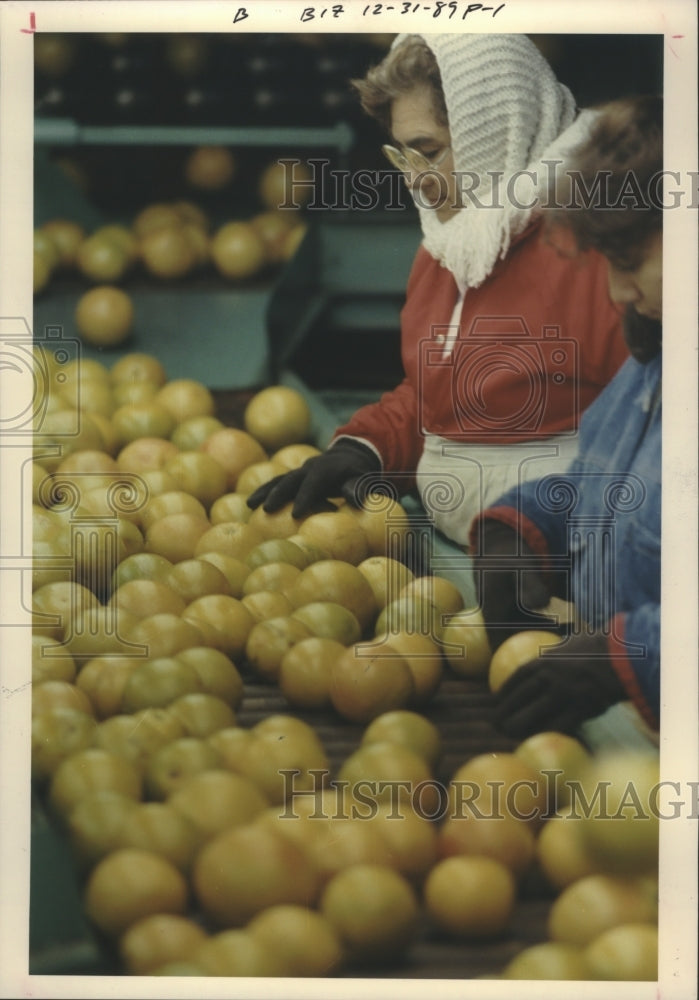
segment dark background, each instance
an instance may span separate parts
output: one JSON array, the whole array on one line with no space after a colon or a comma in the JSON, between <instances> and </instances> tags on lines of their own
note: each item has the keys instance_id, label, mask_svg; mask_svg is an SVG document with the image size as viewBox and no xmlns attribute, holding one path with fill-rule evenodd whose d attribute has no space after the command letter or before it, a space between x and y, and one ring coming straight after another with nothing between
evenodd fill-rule
<instances>
[{"instance_id":1,"label":"dark background","mask_svg":"<svg viewBox=\"0 0 699 1000\"><path fill-rule=\"evenodd\" d=\"M385 140L378 127L363 114L347 82L380 61L395 36L362 34L257 35L163 34L102 35L86 34L37 35L35 39L35 114L42 118L68 118L85 125L256 126L331 126L342 120L350 125L356 136L347 164L350 168L387 169L378 147ZM129 146L63 146L49 151L53 160L76 182L95 207L109 216L128 217L150 201L191 196L183 179L183 163L191 149L181 146ZM580 108L633 93L662 92L662 35L532 35L559 79L571 89ZM271 152L250 147L241 152L237 190L246 190ZM236 210L250 214L258 207L235 204L236 190L225 193L225 203L211 196L206 207L215 215ZM291 153L333 157L333 149L308 151L296 146Z\"/></svg>"}]
</instances>

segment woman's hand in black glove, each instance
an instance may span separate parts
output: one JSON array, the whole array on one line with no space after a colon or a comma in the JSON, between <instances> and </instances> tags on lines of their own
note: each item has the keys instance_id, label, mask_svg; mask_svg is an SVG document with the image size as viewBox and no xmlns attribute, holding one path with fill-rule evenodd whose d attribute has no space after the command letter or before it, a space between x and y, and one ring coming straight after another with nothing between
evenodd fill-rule
<instances>
[{"instance_id":1,"label":"woman's hand in black glove","mask_svg":"<svg viewBox=\"0 0 699 1000\"><path fill-rule=\"evenodd\" d=\"M320 455L310 458L299 468L274 478L254 491L247 500L248 505L253 509L261 505L266 513L273 513L295 498L292 514L297 519L321 508L329 498L341 496L355 506L361 506L363 500L373 483L378 482L381 464L375 453L368 447L356 441L347 439L340 441Z\"/></svg>"},{"instance_id":2,"label":"woman's hand in black glove","mask_svg":"<svg viewBox=\"0 0 699 1000\"><path fill-rule=\"evenodd\" d=\"M609 658L606 636L597 633L569 638L563 645L548 647L542 655L517 669L508 679L496 695L494 723L505 734L519 740L537 732L549 730L573 734L584 720L595 717L617 702L627 700L628 695Z\"/></svg>"},{"instance_id":3,"label":"woman's hand in black glove","mask_svg":"<svg viewBox=\"0 0 699 1000\"><path fill-rule=\"evenodd\" d=\"M548 605L553 595L552 583L546 579L532 551L518 532L501 521L485 520L482 525L480 552L474 556L474 575L477 595L493 652L513 633L527 629L539 629L558 630L557 621L536 611Z\"/></svg>"}]
</instances>

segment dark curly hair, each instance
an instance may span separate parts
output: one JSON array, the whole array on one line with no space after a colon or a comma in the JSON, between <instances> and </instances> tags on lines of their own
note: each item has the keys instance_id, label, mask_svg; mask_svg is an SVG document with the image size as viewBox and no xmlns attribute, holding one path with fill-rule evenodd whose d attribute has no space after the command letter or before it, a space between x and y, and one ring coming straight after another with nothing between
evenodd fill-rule
<instances>
[{"instance_id":1,"label":"dark curly hair","mask_svg":"<svg viewBox=\"0 0 699 1000\"><path fill-rule=\"evenodd\" d=\"M649 240L662 230L662 208L656 188L663 164L663 102L661 97L644 95L616 100L600 107L600 117L587 140L570 158L565 167L566 204L563 208L560 183L556 182L556 207L545 214L549 225L561 224L569 228L581 249L596 248L619 269L633 270L640 264ZM604 182L604 199L579 203L575 187L581 180L589 194L600 181Z\"/></svg>"}]
</instances>

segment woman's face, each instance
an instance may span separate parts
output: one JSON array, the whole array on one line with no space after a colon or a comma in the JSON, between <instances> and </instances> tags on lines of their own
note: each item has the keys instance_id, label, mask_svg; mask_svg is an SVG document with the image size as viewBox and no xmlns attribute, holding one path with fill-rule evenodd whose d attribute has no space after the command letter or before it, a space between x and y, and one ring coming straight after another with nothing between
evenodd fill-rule
<instances>
[{"instance_id":1,"label":"woman's face","mask_svg":"<svg viewBox=\"0 0 699 1000\"><path fill-rule=\"evenodd\" d=\"M662 233L659 232L647 242L640 264L634 270L621 270L608 261L608 277L610 297L617 305L631 306L643 317L659 320L662 316Z\"/></svg>"},{"instance_id":2,"label":"woman's face","mask_svg":"<svg viewBox=\"0 0 699 1000\"><path fill-rule=\"evenodd\" d=\"M434 112L431 89L426 85L419 85L409 92L396 98L391 106L391 132L394 144L400 149L406 147L422 153L430 163L437 160L451 144L449 128L437 123ZM419 207L432 208L440 221L446 222L462 207L454 172L453 152L449 152L437 167L418 172L405 172L405 181Z\"/></svg>"}]
</instances>

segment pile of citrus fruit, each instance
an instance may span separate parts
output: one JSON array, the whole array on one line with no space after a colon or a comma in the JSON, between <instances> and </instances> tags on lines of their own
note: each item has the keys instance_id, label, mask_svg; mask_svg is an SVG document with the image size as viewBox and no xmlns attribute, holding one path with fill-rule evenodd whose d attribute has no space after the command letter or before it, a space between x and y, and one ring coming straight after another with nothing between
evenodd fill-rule
<instances>
[{"instance_id":1,"label":"pile of citrus fruit","mask_svg":"<svg viewBox=\"0 0 699 1000\"><path fill-rule=\"evenodd\" d=\"M187 199L170 202L154 202L145 206L129 223L107 223L90 232L74 220L56 217L34 231L34 292L38 293L47 287L54 273L72 273L94 285L119 285L137 269L156 280L175 281L208 269L230 281L244 281L277 267L293 255L307 228L300 210L310 197L308 184L297 184L289 196L286 167L275 159L266 166L259 177L257 197L262 209L250 218L227 219L215 226L200 205ZM197 147L187 162L187 180L200 191L215 189L235 174L235 159L224 147ZM311 175L307 166L300 161L294 167L293 179L308 181Z\"/></svg>"},{"instance_id":2,"label":"pile of citrus fruit","mask_svg":"<svg viewBox=\"0 0 699 1000\"><path fill-rule=\"evenodd\" d=\"M251 397L241 427L223 426L207 386L189 379L169 379L157 358L132 352L108 369L97 361L65 366L62 393L51 400L35 432L34 503L32 778L75 856L86 915L114 944L127 974L160 975L323 977L407 966L411 947L426 938L475 943L506 940L525 880L538 871L555 895L548 919L548 940L519 952L499 974L506 978L653 979L657 952L657 817L639 822L625 790L629 780L643 802L658 779L656 758L626 754L618 759L593 756L574 738L550 732L528 739L511 752L487 753L463 761L445 785L436 780L444 742L428 711L446 675L487 678L494 668L482 620L447 579L413 572L405 558L411 526L399 501L374 493L360 511L337 499L334 509L294 519L289 505L274 514L248 508L246 499L258 485L314 456L311 413L303 396L287 386L270 386ZM288 707L245 727L237 721L251 686L282 695ZM322 730L312 719L322 711L357 737L339 765L331 768ZM616 820L600 823L583 808L601 781L609 782L608 804Z\"/></svg>"}]
</instances>

